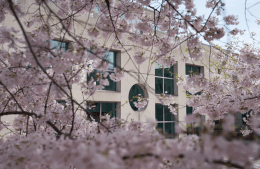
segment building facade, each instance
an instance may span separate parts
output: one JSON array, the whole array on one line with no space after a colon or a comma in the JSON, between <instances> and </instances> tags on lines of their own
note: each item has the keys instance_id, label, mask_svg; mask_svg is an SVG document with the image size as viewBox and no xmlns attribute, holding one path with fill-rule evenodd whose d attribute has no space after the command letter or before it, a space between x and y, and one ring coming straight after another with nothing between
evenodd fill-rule
<instances>
[{"instance_id":1,"label":"building facade","mask_svg":"<svg viewBox=\"0 0 260 169\"><path fill-rule=\"evenodd\" d=\"M204 45L204 51L202 54L202 58L198 61L193 61L187 60L188 56L187 47L186 43L182 43L181 48L176 49L172 54L175 58L177 63L169 67L163 67L148 59L143 64L138 65L133 57L136 51L144 52L124 36L124 42L130 46L125 53L125 51L111 48L111 50L105 54L105 58L110 62L108 73L112 73L114 67L123 67L126 73L121 81L115 82L109 79L110 84L102 90L98 90L94 95L87 99L87 105L95 107L89 110L94 118L99 118L99 116L109 113L114 117L116 117L130 121L131 120L146 122L150 118L158 120L158 129L163 132L169 134L169 137L175 137L175 124L177 123L184 128L188 127L185 121L186 114L192 114L193 108L186 106L187 94L183 87L177 85L177 77L180 76L190 75L194 73L202 73L205 78L209 79L210 55L209 50L209 46ZM168 108L162 105L158 97L163 93L173 95L177 112L178 112L176 116L170 115ZM61 41L58 36L51 41L52 46L54 49L66 51L70 46L70 42L74 42L72 38L67 36ZM138 110L133 103L137 98L134 96L140 94L144 97L149 99L146 107L142 110ZM73 97L79 102L85 101L82 95L81 87L75 83L72 88ZM86 28L76 21L74 25L75 33L76 35L82 34L83 37L88 38L87 31L82 31ZM88 28L95 24L98 16L96 10L89 19L89 23ZM18 27L18 26L15 20L6 18L5 24L10 27ZM30 1L21 0L24 6L24 10L30 6L29 12L37 8L31 5ZM91 78L95 79L95 75L97 71L94 70L87 75L86 82L90 82ZM113 42L109 38L104 46L111 47ZM104 38L97 38L101 46L104 45ZM85 16L78 16L78 19L83 23L85 20ZM60 32L58 30L54 30L59 36ZM35 28L28 28L29 32ZM214 65L210 69L215 70ZM203 120L208 117L202 117ZM147 57L150 57L147 52Z\"/></svg>"}]
</instances>

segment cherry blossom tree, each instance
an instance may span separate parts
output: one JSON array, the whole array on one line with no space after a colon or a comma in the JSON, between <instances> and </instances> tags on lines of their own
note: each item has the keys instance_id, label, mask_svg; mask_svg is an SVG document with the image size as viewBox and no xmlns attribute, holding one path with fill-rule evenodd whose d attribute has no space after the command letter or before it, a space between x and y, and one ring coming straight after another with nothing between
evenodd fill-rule
<instances>
[{"instance_id":1,"label":"cherry blossom tree","mask_svg":"<svg viewBox=\"0 0 260 169\"><path fill-rule=\"evenodd\" d=\"M12 123L1 120L0 129L5 129L9 132L0 139L0 168L8 169L19 168L66 168L70 169L97 168L176 168L180 169L233 167L238 168L254 168L254 162L260 158L259 140L260 136L259 121L260 76L259 59L259 50L257 46L246 44L238 45L234 42L228 44L229 50L224 50L213 44L214 40L222 38L226 34L236 35L241 30L235 29L228 32L224 31L224 25L220 24L220 18L225 5L221 0L209 0L205 2L206 7L213 11L207 16L200 16L196 14L196 7L192 0L165 0L156 3L149 0L124 1L102 0L36 0L26 1L0 0L0 40L1 44L0 53L0 117L16 115ZM183 44L187 46L188 57L180 56L183 61L187 60L196 61L201 59L202 53L206 52L217 61L210 63L216 66L216 70L209 69L210 79L206 79L200 74L192 76L179 77L178 85L182 85L191 95L187 104L195 108L193 115L187 117L187 122L198 121L199 114L208 116L210 120L203 125L200 136L192 135L180 138L167 139L155 129L157 121L149 119L146 124L136 121L129 121L103 116L98 120L94 118L89 110L92 106L87 104L87 99L109 84L108 77L114 81L120 81L127 72L123 67L116 66L112 74L107 73L110 63L103 55L111 49L119 49L127 54L136 67L147 60L169 67L177 62L173 51L180 48ZM237 112L248 113L244 120L249 126L243 130L244 137L237 136L234 131L234 119L231 115ZM70 45L67 50L58 50L50 44L53 39L61 41L70 40ZM162 103L170 108L171 112L175 114L176 109L170 105L174 104L173 96L162 94L160 98ZM225 114L231 114L223 122L223 131L217 134L213 132L214 120L224 119ZM81 87L82 95L84 101L80 102L73 97L72 87L75 83ZM238 18L233 15L228 15L223 18L226 25L238 25ZM139 109L143 108L147 102L146 98L138 97L138 101L134 103ZM131 57L127 49L128 45L146 52L138 51ZM92 73L93 69L98 70L97 74L88 81L86 75ZM206 51L202 46L202 40L210 44L210 51ZM185 132L181 126L176 126L176 131L180 134ZM66 98L66 103L60 104L56 101L62 98ZM15 21L15 26L8 25L10 20ZM126 42L125 37L135 45L130 45ZM93 21L93 14L97 19ZM201 91L201 95L194 94Z\"/></svg>"}]
</instances>

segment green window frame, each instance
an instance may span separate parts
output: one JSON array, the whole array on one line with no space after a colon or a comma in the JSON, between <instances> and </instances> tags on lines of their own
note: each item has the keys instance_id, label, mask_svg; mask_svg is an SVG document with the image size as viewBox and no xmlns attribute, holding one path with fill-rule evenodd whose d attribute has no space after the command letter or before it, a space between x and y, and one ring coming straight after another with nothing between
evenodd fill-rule
<instances>
[{"instance_id":1,"label":"green window frame","mask_svg":"<svg viewBox=\"0 0 260 169\"><path fill-rule=\"evenodd\" d=\"M172 138L176 137L175 130L175 119L177 119L177 116L173 115L170 111L167 106L164 106L160 104L155 104L155 117L157 121L157 125L156 129L160 131L158 132L162 132L165 133L165 137L168 138Z\"/></svg>"},{"instance_id":2,"label":"green window frame","mask_svg":"<svg viewBox=\"0 0 260 169\"><path fill-rule=\"evenodd\" d=\"M102 90L112 91L116 91L117 89L117 83L112 80L111 80L109 75L112 73L114 73L114 69L116 66L116 61L117 63L116 56L116 52L112 51L108 51L110 52L106 52L104 56L104 59L110 63L109 68L108 66L108 71L105 71L109 73L108 78L107 76L109 83L109 85L108 86L104 86L104 89ZM87 75L87 84L91 79L92 76L97 85L99 85L99 81L97 79L96 74L101 72L99 70L95 70L95 68L91 73Z\"/></svg>"},{"instance_id":3,"label":"green window frame","mask_svg":"<svg viewBox=\"0 0 260 169\"><path fill-rule=\"evenodd\" d=\"M100 119L100 116L102 116L106 114L110 114L111 118L116 117L117 117L116 112L116 104L118 103L112 102L87 102L87 110L90 114L92 117L93 118L97 121L101 120ZM88 108L91 106L95 106L91 108L92 109ZM91 120L90 116L89 115L89 120Z\"/></svg>"},{"instance_id":4,"label":"green window frame","mask_svg":"<svg viewBox=\"0 0 260 169\"><path fill-rule=\"evenodd\" d=\"M174 66L166 67L164 67L155 62L155 93L157 94L161 94L166 92L167 90L167 94L175 95L174 94Z\"/></svg>"}]
</instances>

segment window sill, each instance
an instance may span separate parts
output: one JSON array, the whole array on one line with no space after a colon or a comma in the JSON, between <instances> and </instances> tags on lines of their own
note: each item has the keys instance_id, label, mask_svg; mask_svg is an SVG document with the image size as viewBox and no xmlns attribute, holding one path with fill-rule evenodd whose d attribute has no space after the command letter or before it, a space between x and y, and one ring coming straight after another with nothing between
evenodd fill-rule
<instances>
[{"instance_id":1,"label":"window sill","mask_svg":"<svg viewBox=\"0 0 260 169\"><path fill-rule=\"evenodd\" d=\"M103 92L116 93L120 93L122 92L116 91L104 90L98 90L95 92Z\"/></svg>"},{"instance_id":2,"label":"window sill","mask_svg":"<svg viewBox=\"0 0 260 169\"><path fill-rule=\"evenodd\" d=\"M161 94L155 94L156 96L160 96ZM174 97L178 97L178 95L172 95L172 96L174 96ZM165 94L167 96L171 95L171 94ZM163 93L162 93L163 94Z\"/></svg>"}]
</instances>

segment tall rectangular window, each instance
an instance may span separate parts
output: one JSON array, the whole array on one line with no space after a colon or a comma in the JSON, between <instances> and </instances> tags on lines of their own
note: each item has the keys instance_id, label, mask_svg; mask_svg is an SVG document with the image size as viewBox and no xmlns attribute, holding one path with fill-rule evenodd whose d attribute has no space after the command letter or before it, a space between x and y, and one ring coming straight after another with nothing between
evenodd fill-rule
<instances>
[{"instance_id":1,"label":"tall rectangular window","mask_svg":"<svg viewBox=\"0 0 260 169\"><path fill-rule=\"evenodd\" d=\"M187 124L187 132L188 136L190 134L195 134L200 135L201 127L201 126L195 123L189 123L191 124ZM190 115L194 112L194 108L192 107L186 106L186 115ZM200 115L200 122L205 122L205 115Z\"/></svg>"},{"instance_id":2,"label":"tall rectangular window","mask_svg":"<svg viewBox=\"0 0 260 169\"><path fill-rule=\"evenodd\" d=\"M109 85L108 86L104 86L104 89L102 90L115 91L116 91L116 82L115 82L111 80L109 75L114 72L114 68L116 67L116 52L112 51L110 51L106 53L105 52L104 59L110 63L109 68L108 66L108 71L105 71L109 73L108 78L107 76L109 83ZM94 69L87 77L87 81L88 83L91 79L92 76L96 83L98 85L99 85L99 81L96 76L96 75L100 73L100 71Z\"/></svg>"},{"instance_id":3,"label":"tall rectangular window","mask_svg":"<svg viewBox=\"0 0 260 169\"><path fill-rule=\"evenodd\" d=\"M201 67L192 65L186 65L186 75L192 76L198 74L202 73L201 72ZM199 135L201 128L200 126L196 125L194 124L196 123L190 123L192 124L187 124L187 134L195 134ZM194 109L193 107L186 106L186 115L189 115L193 113ZM205 121L205 115L200 115L200 119L201 121ZM202 92L198 92L194 95L200 95L201 93ZM185 92L190 95L192 95L188 92Z\"/></svg>"},{"instance_id":4,"label":"tall rectangular window","mask_svg":"<svg viewBox=\"0 0 260 169\"><path fill-rule=\"evenodd\" d=\"M155 114L158 125L157 123L157 129L161 132L165 133L166 138L174 138L175 136L175 118L177 118L177 117L173 115L170 111L167 106L164 106L160 104L156 104L155 107Z\"/></svg>"},{"instance_id":5,"label":"tall rectangular window","mask_svg":"<svg viewBox=\"0 0 260 169\"><path fill-rule=\"evenodd\" d=\"M100 116L102 116L108 114L112 117L116 117L116 103L99 102L88 102L88 107L87 109L90 114L96 121L100 120Z\"/></svg>"},{"instance_id":6,"label":"tall rectangular window","mask_svg":"<svg viewBox=\"0 0 260 169\"><path fill-rule=\"evenodd\" d=\"M167 67L163 67L163 66L156 63L155 64L155 93L157 94L161 94L167 92L167 94L175 95L174 94L174 66Z\"/></svg>"}]
</instances>

